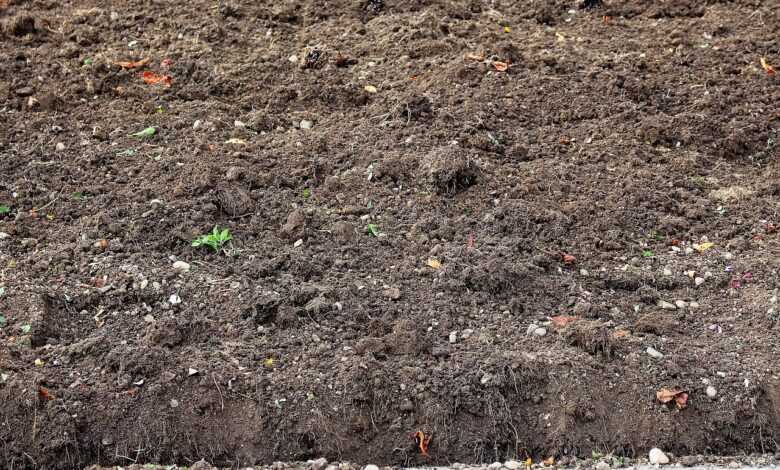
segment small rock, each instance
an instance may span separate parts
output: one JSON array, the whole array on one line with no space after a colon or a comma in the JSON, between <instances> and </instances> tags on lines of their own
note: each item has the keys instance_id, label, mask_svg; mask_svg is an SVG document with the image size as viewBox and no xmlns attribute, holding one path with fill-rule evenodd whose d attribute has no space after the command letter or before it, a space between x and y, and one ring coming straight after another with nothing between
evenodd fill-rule
<instances>
[{"instance_id":1,"label":"small rock","mask_svg":"<svg viewBox=\"0 0 780 470\"><path fill-rule=\"evenodd\" d=\"M715 399L717 396L717 389L713 386L709 385L706 389L706 395L711 399Z\"/></svg>"},{"instance_id":2,"label":"small rock","mask_svg":"<svg viewBox=\"0 0 780 470\"><path fill-rule=\"evenodd\" d=\"M440 358L444 358L449 357L450 353L449 347L447 346L440 346L438 347L433 347L431 350L431 354L433 357Z\"/></svg>"},{"instance_id":3,"label":"small rock","mask_svg":"<svg viewBox=\"0 0 780 470\"><path fill-rule=\"evenodd\" d=\"M180 274L183 273L189 272L191 268L190 264L183 261L178 261L174 262L172 267L174 271Z\"/></svg>"},{"instance_id":4,"label":"small rock","mask_svg":"<svg viewBox=\"0 0 780 470\"><path fill-rule=\"evenodd\" d=\"M461 338L464 339L464 340L469 338L474 332L474 330L470 329L465 329L461 334Z\"/></svg>"},{"instance_id":5,"label":"small rock","mask_svg":"<svg viewBox=\"0 0 780 470\"><path fill-rule=\"evenodd\" d=\"M603 461L599 461L595 466L595 469L598 470L610 470L611 467L610 466L607 462Z\"/></svg>"},{"instance_id":6,"label":"small rock","mask_svg":"<svg viewBox=\"0 0 780 470\"><path fill-rule=\"evenodd\" d=\"M533 335L536 329L539 328L538 325L532 323L532 324L529 325L527 329L526 335L529 336Z\"/></svg>"},{"instance_id":7,"label":"small rock","mask_svg":"<svg viewBox=\"0 0 780 470\"><path fill-rule=\"evenodd\" d=\"M493 377L489 374L485 374L480 380L480 383L483 385L487 384L492 378Z\"/></svg>"},{"instance_id":8,"label":"small rock","mask_svg":"<svg viewBox=\"0 0 780 470\"><path fill-rule=\"evenodd\" d=\"M695 286L697 287L701 285L705 282L705 279L701 277L696 277L694 280Z\"/></svg>"},{"instance_id":9,"label":"small rock","mask_svg":"<svg viewBox=\"0 0 780 470\"><path fill-rule=\"evenodd\" d=\"M308 120L301 120L300 123L300 128L303 129L310 129L312 128L314 124L312 121Z\"/></svg>"},{"instance_id":10,"label":"small rock","mask_svg":"<svg viewBox=\"0 0 780 470\"><path fill-rule=\"evenodd\" d=\"M110 436L105 436L101 441L101 442L104 446L108 446L113 444L114 441L112 437Z\"/></svg>"},{"instance_id":11,"label":"small rock","mask_svg":"<svg viewBox=\"0 0 780 470\"><path fill-rule=\"evenodd\" d=\"M178 400L174 399L172 399L171 398L170 403L171 408L176 408L180 405L179 404Z\"/></svg>"},{"instance_id":12,"label":"small rock","mask_svg":"<svg viewBox=\"0 0 780 470\"><path fill-rule=\"evenodd\" d=\"M664 276L671 276L672 274L672 270L668 268L664 268L663 273Z\"/></svg>"},{"instance_id":13,"label":"small rock","mask_svg":"<svg viewBox=\"0 0 780 470\"><path fill-rule=\"evenodd\" d=\"M379 470L378 466L371 464L364 466L363 470Z\"/></svg>"},{"instance_id":14,"label":"small rock","mask_svg":"<svg viewBox=\"0 0 780 470\"><path fill-rule=\"evenodd\" d=\"M506 461L503 466L510 470L516 470L520 468L521 467L521 463L517 461L513 460L509 460L511 461Z\"/></svg>"},{"instance_id":15,"label":"small rock","mask_svg":"<svg viewBox=\"0 0 780 470\"><path fill-rule=\"evenodd\" d=\"M0 232L0 240L9 238L11 236L8 233L4 232Z\"/></svg>"},{"instance_id":16,"label":"small rock","mask_svg":"<svg viewBox=\"0 0 780 470\"><path fill-rule=\"evenodd\" d=\"M533 331L533 335L538 337L542 337L546 335L548 333L547 332L546 328L542 327L538 327Z\"/></svg>"},{"instance_id":17,"label":"small rock","mask_svg":"<svg viewBox=\"0 0 780 470\"><path fill-rule=\"evenodd\" d=\"M189 466L190 470L216 470L216 467L214 467L204 459L199 460L201 461L195 462L193 465Z\"/></svg>"},{"instance_id":18,"label":"small rock","mask_svg":"<svg viewBox=\"0 0 780 470\"><path fill-rule=\"evenodd\" d=\"M649 453L649 461L651 464L658 465L668 464L670 460L669 459L664 452L657 448L652 448Z\"/></svg>"},{"instance_id":19,"label":"small rock","mask_svg":"<svg viewBox=\"0 0 780 470\"><path fill-rule=\"evenodd\" d=\"M454 344L457 342L457 331L451 331L449 335L449 343Z\"/></svg>"},{"instance_id":20,"label":"small rock","mask_svg":"<svg viewBox=\"0 0 780 470\"><path fill-rule=\"evenodd\" d=\"M694 456L685 456L680 459L680 463L684 466L689 467L694 466L698 464L698 459Z\"/></svg>"},{"instance_id":21,"label":"small rock","mask_svg":"<svg viewBox=\"0 0 780 470\"><path fill-rule=\"evenodd\" d=\"M145 322L150 323L154 323L155 321L154 315L148 314L143 317L143 318Z\"/></svg>"},{"instance_id":22,"label":"small rock","mask_svg":"<svg viewBox=\"0 0 780 470\"><path fill-rule=\"evenodd\" d=\"M303 243L303 239L299 239L294 242L293 246L296 248L302 245Z\"/></svg>"},{"instance_id":23,"label":"small rock","mask_svg":"<svg viewBox=\"0 0 780 470\"><path fill-rule=\"evenodd\" d=\"M668 310L676 310L677 308L675 305L669 302L662 300L658 300L657 306L660 308Z\"/></svg>"},{"instance_id":24,"label":"small rock","mask_svg":"<svg viewBox=\"0 0 780 470\"><path fill-rule=\"evenodd\" d=\"M58 142L55 146L55 151L60 152L64 151L66 148L65 144L61 142Z\"/></svg>"},{"instance_id":25,"label":"small rock","mask_svg":"<svg viewBox=\"0 0 780 470\"><path fill-rule=\"evenodd\" d=\"M700 308L698 307L700 306L698 302L692 302L689 304L689 308L692 309Z\"/></svg>"},{"instance_id":26,"label":"small rock","mask_svg":"<svg viewBox=\"0 0 780 470\"><path fill-rule=\"evenodd\" d=\"M30 96L34 94L34 90L32 87L26 86L27 87L22 87L15 90L15 94L18 96L22 97L26 97Z\"/></svg>"},{"instance_id":27,"label":"small rock","mask_svg":"<svg viewBox=\"0 0 780 470\"><path fill-rule=\"evenodd\" d=\"M327 459L323 458L318 458L318 459L311 461L311 469L314 470L322 470L326 467L328 463Z\"/></svg>"},{"instance_id":28,"label":"small rock","mask_svg":"<svg viewBox=\"0 0 780 470\"><path fill-rule=\"evenodd\" d=\"M177 294L172 294L169 298L169 303L172 305L177 305L181 303L182 301L179 295Z\"/></svg>"},{"instance_id":29,"label":"small rock","mask_svg":"<svg viewBox=\"0 0 780 470\"><path fill-rule=\"evenodd\" d=\"M646 350L647 354L656 359L660 359L664 358L664 354L649 346Z\"/></svg>"},{"instance_id":30,"label":"small rock","mask_svg":"<svg viewBox=\"0 0 780 470\"><path fill-rule=\"evenodd\" d=\"M686 247L684 251L684 252L686 255L690 255L693 254L694 250L694 249L690 247Z\"/></svg>"},{"instance_id":31,"label":"small rock","mask_svg":"<svg viewBox=\"0 0 780 470\"><path fill-rule=\"evenodd\" d=\"M503 465L501 462L493 462L495 463L491 463L488 467L489 470L496 470L500 469Z\"/></svg>"},{"instance_id":32,"label":"small rock","mask_svg":"<svg viewBox=\"0 0 780 470\"><path fill-rule=\"evenodd\" d=\"M198 370L193 368L188 368L188 376L198 375Z\"/></svg>"},{"instance_id":33,"label":"small rock","mask_svg":"<svg viewBox=\"0 0 780 470\"><path fill-rule=\"evenodd\" d=\"M682 300L676 300L675 302L675 306L680 309L683 309L687 307L688 305L688 303Z\"/></svg>"},{"instance_id":34,"label":"small rock","mask_svg":"<svg viewBox=\"0 0 780 470\"><path fill-rule=\"evenodd\" d=\"M401 297L401 293L400 289L396 288L389 288L384 291L384 295L388 298L395 301L400 299Z\"/></svg>"},{"instance_id":35,"label":"small rock","mask_svg":"<svg viewBox=\"0 0 780 470\"><path fill-rule=\"evenodd\" d=\"M721 255L724 260L731 260L735 257L734 256L732 253L728 252L723 252Z\"/></svg>"}]
</instances>

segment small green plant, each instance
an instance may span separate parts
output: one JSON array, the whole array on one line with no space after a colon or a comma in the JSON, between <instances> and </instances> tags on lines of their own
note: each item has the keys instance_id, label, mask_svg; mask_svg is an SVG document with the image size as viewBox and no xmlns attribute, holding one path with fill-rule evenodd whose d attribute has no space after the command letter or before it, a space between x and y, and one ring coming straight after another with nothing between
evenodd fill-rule
<instances>
[{"instance_id":1,"label":"small green plant","mask_svg":"<svg viewBox=\"0 0 780 470\"><path fill-rule=\"evenodd\" d=\"M374 236L375 237L379 237L380 233L378 226L374 224L368 224L366 229L369 234Z\"/></svg>"},{"instance_id":2,"label":"small green plant","mask_svg":"<svg viewBox=\"0 0 780 470\"><path fill-rule=\"evenodd\" d=\"M9 206L5 205L0 205L0 215L6 214L10 213L11 209Z\"/></svg>"},{"instance_id":3,"label":"small green plant","mask_svg":"<svg viewBox=\"0 0 780 470\"><path fill-rule=\"evenodd\" d=\"M211 234L203 235L192 241L192 247L208 246L212 248L215 252L219 252L222 248L224 244L233 239L229 229L226 228L220 231L217 225L215 226Z\"/></svg>"},{"instance_id":4,"label":"small green plant","mask_svg":"<svg viewBox=\"0 0 780 470\"><path fill-rule=\"evenodd\" d=\"M642 252L642 256L646 258L651 258L655 256L654 252L650 250L645 250Z\"/></svg>"},{"instance_id":5,"label":"small green plant","mask_svg":"<svg viewBox=\"0 0 780 470\"><path fill-rule=\"evenodd\" d=\"M310 188L305 188L302 195L304 199L308 199L311 197L312 193Z\"/></svg>"}]
</instances>

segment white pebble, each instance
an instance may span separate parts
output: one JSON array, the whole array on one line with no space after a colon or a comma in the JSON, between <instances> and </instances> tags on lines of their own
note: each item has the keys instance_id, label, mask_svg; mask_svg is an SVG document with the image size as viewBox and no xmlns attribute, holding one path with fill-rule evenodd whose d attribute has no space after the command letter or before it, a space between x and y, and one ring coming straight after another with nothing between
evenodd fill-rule
<instances>
[{"instance_id":1,"label":"white pebble","mask_svg":"<svg viewBox=\"0 0 780 470\"><path fill-rule=\"evenodd\" d=\"M706 388L706 394L709 398L713 399L717 397L717 389L711 385Z\"/></svg>"},{"instance_id":2,"label":"white pebble","mask_svg":"<svg viewBox=\"0 0 780 470\"><path fill-rule=\"evenodd\" d=\"M663 273L664 276L671 276L673 274L671 269L667 268L664 268Z\"/></svg>"},{"instance_id":3,"label":"white pebble","mask_svg":"<svg viewBox=\"0 0 780 470\"><path fill-rule=\"evenodd\" d=\"M665 355L650 346L646 350L647 354L656 359L662 359Z\"/></svg>"},{"instance_id":4,"label":"white pebble","mask_svg":"<svg viewBox=\"0 0 780 470\"><path fill-rule=\"evenodd\" d=\"M521 463L517 461L513 460L509 460L511 461L506 461L503 466L510 470L516 470L520 468L521 467Z\"/></svg>"},{"instance_id":5,"label":"white pebble","mask_svg":"<svg viewBox=\"0 0 780 470\"><path fill-rule=\"evenodd\" d=\"M177 305L181 303L182 301L179 295L177 294L172 294L169 298L169 303L172 305Z\"/></svg>"},{"instance_id":6,"label":"white pebble","mask_svg":"<svg viewBox=\"0 0 780 470\"><path fill-rule=\"evenodd\" d=\"M61 142L58 142L55 146L55 150L58 152L64 151L66 148L65 144Z\"/></svg>"},{"instance_id":7,"label":"white pebble","mask_svg":"<svg viewBox=\"0 0 780 470\"><path fill-rule=\"evenodd\" d=\"M546 328L540 327L538 328L537 328L533 331L533 335L538 337L542 337L546 335L548 333L547 332Z\"/></svg>"},{"instance_id":8,"label":"white pebble","mask_svg":"<svg viewBox=\"0 0 780 470\"><path fill-rule=\"evenodd\" d=\"M649 453L649 460L651 464L658 465L668 464L670 460L669 459L664 452L657 448L652 448Z\"/></svg>"},{"instance_id":9,"label":"white pebble","mask_svg":"<svg viewBox=\"0 0 780 470\"><path fill-rule=\"evenodd\" d=\"M705 282L705 279L701 277L696 277L694 280L695 286L697 287L701 285Z\"/></svg>"},{"instance_id":10,"label":"white pebble","mask_svg":"<svg viewBox=\"0 0 780 470\"><path fill-rule=\"evenodd\" d=\"M313 126L313 122L309 120L301 120L300 123L300 128L303 129L311 129Z\"/></svg>"},{"instance_id":11,"label":"white pebble","mask_svg":"<svg viewBox=\"0 0 780 470\"><path fill-rule=\"evenodd\" d=\"M175 272L179 273L184 273L189 272L191 268L190 264L183 261L178 261L174 262L172 267Z\"/></svg>"},{"instance_id":12,"label":"white pebble","mask_svg":"<svg viewBox=\"0 0 780 470\"><path fill-rule=\"evenodd\" d=\"M688 305L688 303L682 300L676 300L675 302L675 306L680 309L683 309L687 307Z\"/></svg>"},{"instance_id":13,"label":"white pebble","mask_svg":"<svg viewBox=\"0 0 780 470\"><path fill-rule=\"evenodd\" d=\"M449 343L453 344L457 342L457 331L451 331L449 335Z\"/></svg>"}]
</instances>

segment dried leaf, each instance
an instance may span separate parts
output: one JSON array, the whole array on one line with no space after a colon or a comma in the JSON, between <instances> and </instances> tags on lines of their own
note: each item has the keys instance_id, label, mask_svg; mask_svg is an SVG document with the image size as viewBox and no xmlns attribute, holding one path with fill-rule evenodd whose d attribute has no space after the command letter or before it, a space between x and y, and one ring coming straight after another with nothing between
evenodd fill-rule
<instances>
[{"instance_id":1,"label":"dried leaf","mask_svg":"<svg viewBox=\"0 0 780 470\"><path fill-rule=\"evenodd\" d=\"M714 242L706 242L704 243L699 244L695 244L694 243L693 248L699 252L702 253L708 250L714 246Z\"/></svg>"},{"instance_id":2,"label":"dried leaf","mask_svg":"<svg viewBox=\"0 0 780 470\"><path fill-rule=\"evenodd\" d=\"M121 67L125 69L130 69L142 67L147 64L150 60L149 58L146 58L141 60L132 62L114 62L114 64Z\"/></svg>"},{"instance_id":3,"label":"dried leaf","mask_svg":"<svg viewBox=\"0 0 780 470\"><path fill-rule=\"evenodd\" d=\"M555 460L554 457L550 456L550 457L544 460L543 463L546 466L551 466L555 464Z\"/></svg>"},{"instance_id":4,"label":"dried leaf","mask_svg":"<svg viewBox=\"0 0 780 470\"><path fill-rule=\"evenodd\" d=\"M56 397L52 394L50 390L45 387L39 385L38 390L39 398L43 401L50 401L55 399Z\"/></svg>"},{"instance_id":5,"label":"dried leaf","mask_svg":"<svg viewBox=\"0 0 780 470\"><path fill-rule=\"evenodd\" d=\"M563 315L551 317L551 323L556 327L562 328L566 326L570 323L575 321L580 318L576 316L572 316Z\"/></svg>"},{"instance_id":6,"label":"dried leaf","mask_svg":"<svg viewBox=\"0 0 780 470\"><path fill-rule=\"evenodd\" d=\"M763 69L770 75L775 75L777 72L775 68L767 62L766 58L765 57L761 57L760 62Z\"/></svg>"},{"instance_id":7,"label":"dried leaf","mask_svg":"<svg viewBox=\"0 0 780 470\"><path fill-rule=\"evenodd\" d=\"M564 253L561 253L561 257L564 264L571 265L576 263L576 257L572 255Z\"/></svg>"},{"instance_id":8,"label":"dried leaf","mask_svg":"<svg viewBox=\"0 0 780 470\"><path fill-rule=\"evenodd\" d=\"M148 127L136 133L130 135L139 138L146 138L154 136L156 133L156 128L154 127Z\"/></svg>"},{"instance_id":9,"label":"dried leaf","mask_svg":"<svg viewBox=\"0 0 780 470\"><path fill-rule=\"evenodd\" d=\"M485 54L483 53L475 54L477 53L469 53L464 57L468 60L471 60L481 62L485 60Z\"/></svg>"},{"instance_id":10,"label":"dried leaf","mask_svg":"<svg viewBox=\"0 0 780 470\"><path fill-rule=\"evenodd\" d=\"M661 388L656 394L657 400L662 403L668 403L674 400L678 408L681 409L687 407L688 393L682 390L677 389L673 389Z\"/></svg>"},{"instance_id":11,"label":"dried leaf","mask_svg":"<svg viewBox=\"0 0 780 470\"><path fill-rule=\"evenodd\" d=\"M162 84L168 87L172 86L173 81L173 77L166 75L160 75L156 73L149 71L144 71L142 75L143 81L151 85Z\"/></svg>"},{"instance_id":12,"label":"dried leaf","mask_svg":"<svg viewBox=\"0 0 780 470\"><path fill-rule=\"evenodd\" d=\"M237 138L231 138L224 142L226 143L224 144L246 145L247 143L245 140Z\"/></svg>"},{"instance_id":13,"label":"dried leaf","mask_svg":"<svg viewBox=\"0 0 780 470\"><path fill-rule=\"evenodd\" d=\"M497 61L493 61L492 64L495 69L500 72L504 72L507 71L509 67L509 63L505 62Z\"/></svg>"},{"instance_id":14,"label":"dried leaf","mask_svg":"<svg viewBox=\"0 0 780 470\"><path fill-rule=\"evenodd\" d=\"M683 392L675 397L676 406L680 409L684 409L687 405L688 397L689 397L688 393Z\"/></svg>"},{"instance_id":15,"label":"dried leaf","mask_svg":"<svg viewBox=\"0 0 780 470\"><path fill-rule=\"evenodd\" d=\"M430 443L433 437L429 435L427 437L423 431L416 431L414 437L415 443L419 450L422 455L427 457L429 456L428 451Z\"/></svg>"},{"instance_id":16,"label":"dried leaf","mask_svg":"<svg viewBox=\"0 0 780 470\"><path fill-rule=\"evenodd\" d=\"M429 258L431 259L428 259L427 264L428 266L434 269L440 269L442 265L442 263L438 260L433 258Z\"/></svg>"}]
</instances>

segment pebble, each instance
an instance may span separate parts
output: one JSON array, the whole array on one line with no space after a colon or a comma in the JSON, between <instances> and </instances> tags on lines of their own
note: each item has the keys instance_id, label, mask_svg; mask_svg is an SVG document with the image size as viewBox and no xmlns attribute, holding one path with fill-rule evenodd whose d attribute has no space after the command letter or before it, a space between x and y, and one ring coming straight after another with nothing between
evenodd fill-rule
<instances>
[{"instance_id":1,"label":"pebble","mask_svg":"<svg viewBox=\"0 0 780 470\"><path fill-rule=\"evenodd\" d=\"M172 267L175 272L179 273L184 273L189 272L191 268L190 264L183 261L178 261L174 262Z\"/></svg>"},{"instance_id":2,"label":"pebble","mask_svg":"<svg viewBox=\"0 0 780 470\"><path fill-rule=\"evenodd\" d=\"M487 384L491 379L493 377L489 374L485 374L480 380L480 383L483 385Z\"/></svg>"},{"instance_id":3,"label":"pebble","mask_svg":"<svg viewBox=\"0 0 780 470\"><path fill-rule=\"evenodd\" d=\"M698 464L698 458L694 456L684 456L686 457L682 457L680 461L682 465L687 467L694 466Z\"/></svg>"},{"instance_id":4,"label":"pebble","mask_svg":"<svg viewBox=\"0 0 780 470\"><path fill-rule=\"evenodd\" d=\"M690 247L686 247L684 251L686 255L688 255L693 254L694 250L694 249Z\"/></svg>"},{"instance_id":5,"label":"pebble","mask_svg":"<svg viewBox=\"0 0 780 470\"><path fill-rule=\"evenodd\" d=\"M676 300L675 302L675 306L680 309L683 309L687 307L688 305L688 303L682 300Z\"/></svg>"},{"instance_id":6,"label":"pebble","mask_svg":"<svg viewBox=\"0 0 780 470\"><path fill-rule=\"evenodd\" d=\"M672 270L668 268L664 268L663 273L663 275L667 276L671 276L672 274Z\"/></svg>"},{"instance_id":7,"label":"pebble","mask_svg":"<svg viewBox=\"0 0 780 470\"><path fill-rule=\"evenodd\" d=\"M457 331L451 331L449 335L449 343L453 344L457 342Z\"/></svg>"},{"instance_id":8,"label":"pebble","mask_svg":"<svg viewBox=\"0 0 780 470\"><path fill-rule=\"evenodd\" d=\"M660 359L664 358L664 354L649 346L646 350L647 354L656 359Z\"/></svg>"},{"instance_id":9,"label":"pebble","mask_svg":"<svg viewBox=\"0 0 780 470\"><path fill-rule=\"evenodd\" d=\"M659 300L657 306L663 309L670 310L675 310L677 309L676 305L669 302L663 300Z\"/></svg>"},{"instance_id":10,"label":"pebble","mask_svg":"<svg viewBox=\"0 0 780 470\"><path fill-rule=\"evenodd\" d=\"M181 303L182 301L179 295L177 294L172 294L169 298L169 303L172 305L177 305Z\"/></svg>"},{"instance_id":11,"label":"pebble","mask_svg":"<svg viewBox=\"0 0 780 470\"><path fill-rule=\"evenodd\" d=\"M488 467L489 470L495 470L499 469L503 466L501 462L493 462L495 463L491 463Z\"/></svg>"},{"instance_id":12,"label":"pebble","mask_svg":"<svg viewBox=\"0 0 780 470\"><path fill-rule=\"evenodd\" d=\"M65 144L61 142L59 142L55 145L55 149L57 152L61 152L65 150L66 148Z\"/></svg>"},{"instance_id":13,"label":"pebble","mask_svg":"<svg viewBox=\"0 0 780 470\"><path fill-rule=\"evenodd\" d=\"M371 464L364 466L363 470L379 470L378 466Z\"/></svg>"},{"instance_id":14,"label":"pebble","mask_svg":"<svg viewBox=\"0 0 780 470\"><path fill-rule=\"evenodd\" d=\"M143 317L143 318L145 322L149 323L153 323L155 320L154 316L150 314L148 314Z\"/></svg>"},{"instance_id":15,"label":"pebble","mask_svg":"<svg viewBox=\"0 0 780 470\"><path fill-rule=\"evenodd\" d=\"M722 255L723 259L726 260L732 260L734 256L732 253L728 252L723 252Z\"/></svg>"},{"instance_id":16,"label":"pebble","mask_svg":"<svg viewBox=\"0 0 780 470\"><path fill-rule=\"evenodd\" d=\"M689 304L689 308L694 309L699 308L700 306L698 302L692 302Z\"/></svg>"},{"instance_id":17,"label":"pebble","mask_svg":"<svg viewBox=\"0 0 780 470\"><path fill-rule=\"evenodd\" d=\"M547 332L546 328L542 327L538 327L533 331L533 335L538 337L542 337L546 335L548 333Z\"/></svg>"},{"instance_id":18,"label":"pebble","mask_svg":"<svg viewBox=\"0 0 780 470\"><path fill-rule=\"evenodd\" d=\"M695 286L697 287L701 285L705 282L705 279L701 277L696 277L694 280Z\"/></svg>"},{"instance_id":19,"label":"pebble","mask_svg":"<svg viewBox=\"0 0 780 470\"><path fill-rule=\"evenodd\" d=\"M539 328L538 325L534 324L530 324L527 329L526 335L529 336L533 335L534 334L536 329Z\"/></svg>"},{"instance_id":20,"label":"pebble","mask_svg":"<svg viewBox=\"0 0 780 470\"><path fill-rule=\"evenodd\" d=\"M310 461L311 469L314 470L322 470L326 467L328 463L327 459L323 458L318 458L318 459Z\"/></svg>"},{"instance_id":21,"label":"pebble","mask_svg":"<svg viewBox=\"0 0 780 470\"><path fill-rule=\"evenodd\" d=\"M303 239L299 239L294 242L293 246L296 248L302 245L303 243Z\"/></svg>"},{"instance_id":22,"label":"pebble","mask_svg":"<svg viewBox=\"0 0 780 470\"><path fill-rule=\"evenodd\" d=\"M395 300L399 300L401 297L401 293L400 289L396 288L389 288L384 291L384 295L388 298L395 301Z\"/></svg>"},{"instance_id":23,"label":"pebble","mask_svg":"<svg viewBox=\"0 0 780 470\"><path fill-rule=\"evenodd\" d=\"M4 232L0 232L0 240L9 238L11 236L8 233Z\"/></svg>"},{"instance_id":24,"label":"pebble","mask_svg":"<svg viewBox=\"0 0 780 470\"><path fill-rule=\"evenodd\" d=\"M513 460L509 460L511 461L506 461L503 466L510 470L516 470L520 468L521 467L521 463L517 461Z\"/></svg>"},{"instance_id":25,"label":"pebble","mask_svg":"<svg viewBox=\"0 0 780 470\"><path fill-rule=\"evenodd\" d=\"M651 464L658 465L668 464L670 460L663 451L657 448L652 448L649 453L649 460Z\"/></svg>"},{"instance_id":26,"label":"pebble","mask_svg":"<svg viewBox=\"0 0 780 470\"><path fill-rule=\"evenodd\" d=\"M469 338L474 332L474 330L470 329L465 329L461 334L461 338L464 339L464 340Z\"/></svg>"},{"instance_id":27,"label":"pebble","mask_svg":"<svg viewBox=\"0 0 780 470\"><path fill-rule=\"evenodd\" d=\"M170 401L170 405L172 408L176 408L180 405L179 404L178 400L175 399L171 399Z\"/></svg>"},{"instance_id":28,"label":"pebble","mask_svg":"<svg viewBox=\"0 0 780 470\"><path fill-rule=\"evenodd\" d=\"M717 397L717 389L711 385L706 388L706 394L709 398L714 399Z\"/></svg>"},{"instance_id":29,"label":"pebble","mask_svg":"<svg viewBox=\"0 0 780 470\"><path fill-rule=\"evenodd\" d=\"M300 128L303 129L311 129L313 126L314 125L312 121L308 120L301 120L300 123Z\"/></svg>"},{"instance_id":30,"label":"pebble","mask_svg":"<svg viewBox=\"0 0 780 470\"><path fill-rule=\"evenodd\" d=\"M608 470L611 468L609 464L608 463L604 461L600 461L595 465L595 469L598 470Z\"/></svg>"}]
</instances>

